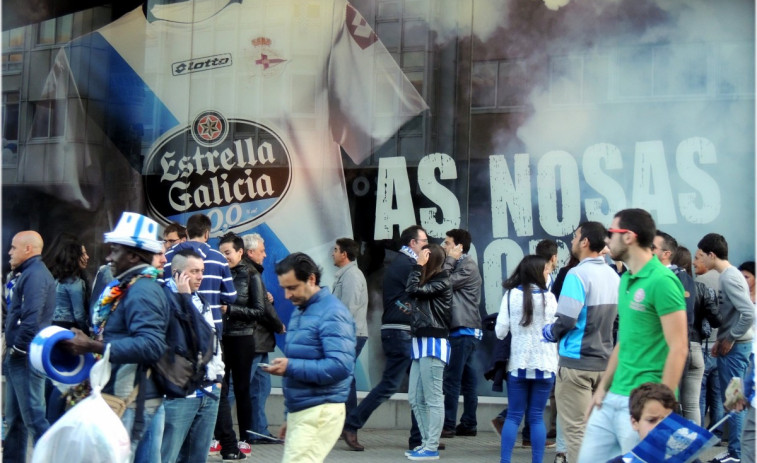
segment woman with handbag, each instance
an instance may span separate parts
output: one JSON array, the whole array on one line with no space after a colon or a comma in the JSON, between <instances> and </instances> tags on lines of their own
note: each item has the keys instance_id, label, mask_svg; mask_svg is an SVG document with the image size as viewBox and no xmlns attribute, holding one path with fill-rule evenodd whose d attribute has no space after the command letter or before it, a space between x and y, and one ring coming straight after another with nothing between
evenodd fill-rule
<instances>
[{"instance_id":1,"label":"woman with handbag","mask_svg":"<svg viewBox=\"0 0 757 463\"><path fill-rule=\"evenodd\" d=\"M542 342L542 327L554 321L557 305L554 295L546 289L547 273L546 260L539 256L530 255L523 258L511 275L503 284L506 291L504 295L495 327L496 336L502 340L511 332L511 351L507 369L508 373L507 384L509 408L501 436L501 463L510 463L518 428L525 414L531 429L532 463L541 463L544 455L546 436L543 414L554 381L557 368L557 358L556 344Z\"/></svg>"},{"instance_id":2,"label":"woman with handbag","mask_svg":"<svg viewBox=\"0 0 757 463\"><path fill-rule=\"evenodd\" d=\"M425 460L438 459L438 448L444 420L443 378L445 365L449 362L450 351L448 339L451 321L452 291L448 272L442 269L446 254L442 247L436 244L428 244L421 250L416 264L409 274L405 292L412 298L411 305L412 361L409 378L408 398L419 428L422 439L421 445L404 453L411 460Z\"/></svg>"}]
</instances>

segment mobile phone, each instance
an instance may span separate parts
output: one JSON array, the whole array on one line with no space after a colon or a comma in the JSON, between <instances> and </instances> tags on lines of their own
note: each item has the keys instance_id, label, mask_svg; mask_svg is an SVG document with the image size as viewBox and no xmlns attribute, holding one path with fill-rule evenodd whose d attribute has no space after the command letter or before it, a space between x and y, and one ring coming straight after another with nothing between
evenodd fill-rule
<instances>
[{"instance_id":1,"label":"mobile phone","mask_svg":"<svg viewBox=\"0 0 757 463\"><path fill-rule=\"evenodd\" d=\"M266 363L260 363L259 362L258 367L263 368L271 367L270 366L270 364Z\"/></svg>"},{"instance_id":2,"label":"mobile phone","mask_svg":"<svg viewBox=\"0 0 757 463\"><path fill-rule=\"evenodd\" d=\"M173 273L173 277L174 279L178 279L179 275L180 277L180 272L178 271L174 271Z\"/></svg>"}]
</instances>

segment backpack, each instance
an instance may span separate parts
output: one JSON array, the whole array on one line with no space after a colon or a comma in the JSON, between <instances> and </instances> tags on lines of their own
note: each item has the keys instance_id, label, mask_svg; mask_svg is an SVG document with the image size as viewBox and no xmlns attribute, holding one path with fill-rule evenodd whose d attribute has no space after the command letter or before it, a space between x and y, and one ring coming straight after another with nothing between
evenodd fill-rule
<instances>
[{"instance_id":1,"label":"backpack","mask_svg":"<svg viewBox=\"0 0 757 463\"><path fill-rule=\"evenodd\" d=\"M167 348L159 360L152 366L157 384L161 387L167 398L183 398L191 394L197 389L202 387L206 374L206 367L211 360L216 351L216 340L214 328L210 326L192 302L190 295L174 293L170 288L164 286L169 302L170 311L167 324L166 339Z\"/></svg>"}]
</instances>

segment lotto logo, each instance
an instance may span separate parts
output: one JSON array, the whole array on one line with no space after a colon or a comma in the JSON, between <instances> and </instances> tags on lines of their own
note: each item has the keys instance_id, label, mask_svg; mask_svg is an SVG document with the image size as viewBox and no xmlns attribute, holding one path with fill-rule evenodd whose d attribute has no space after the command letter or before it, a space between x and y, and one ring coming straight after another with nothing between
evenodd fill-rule
<instances>
[{"instance_id":1,"label":"lotto logo","mask_svg":"<svg viewBox=\"0 0 757 463\"><path fill-rule=\"evenodd\" d=\"M172 75L177 76L190 73L220 68L227 67L232 65L232 58L230 53L227 53L205 57L198 58L172 63Z\"/></svg>"}]
</instances>

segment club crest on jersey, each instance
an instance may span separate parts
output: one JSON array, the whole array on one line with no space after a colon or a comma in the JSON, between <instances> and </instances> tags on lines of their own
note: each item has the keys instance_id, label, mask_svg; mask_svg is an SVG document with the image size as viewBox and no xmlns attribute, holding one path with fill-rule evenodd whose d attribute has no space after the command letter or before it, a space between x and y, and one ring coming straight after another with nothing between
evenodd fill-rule
<instances>
[{"instance_id":1,"label":"club crest on jersey","mask_svg":"<svg viewBox=\"0 0 757 463\"><path fill-rule=\"evenodd\" d=\"M232 64L232 57L230 53L224 53L205 57L197 58L176 62L171 64L172 75L178 76L190 73L209 70L231 66Z\"/></svg>"},{"instance_id":2,"label":"club crest on jersey","mask_svg":"<svg viewBox=\"0 0 757 463\"><path fill-rule=\"evenodd\" d=\"M284 59L278 52L271 48L272 40L266 37L257 37L251 40L253 47L251 56L253 63L253 75L273 76L281 74L284 68L283 64L289 60Z\"/></svg>"},{"instance_id":3,"label":"club crest on jersey","mask_svg":"<svg viewBox=\"0 0 757 463\"><path fill-rule=\"evenodd\" d=\"M378 40L377 36L362 16L354 7L347 3L346 10L346 24L351 36L360 47L362 49L366 49Z\"/></svg>"},{"instance_id":4,"label":"club crest on jersey","mask_svg":"<svg viewBox=\"0 0 757 463\"><path fill-rule=\"evenodd\" d=\"M200 212L210 216L215 231L222 233L232 230L242 231L254 226L254 222L276 207L289 189L292 174L290 153L282 140L272 129L256 122L237 119L226 119L219 111L203 111L190 124L170 133L154 145L145 163L143 177L148 206L152 215L165 222L176 221L183 223L189 215Z\"/></svg>"}]
</instances>

